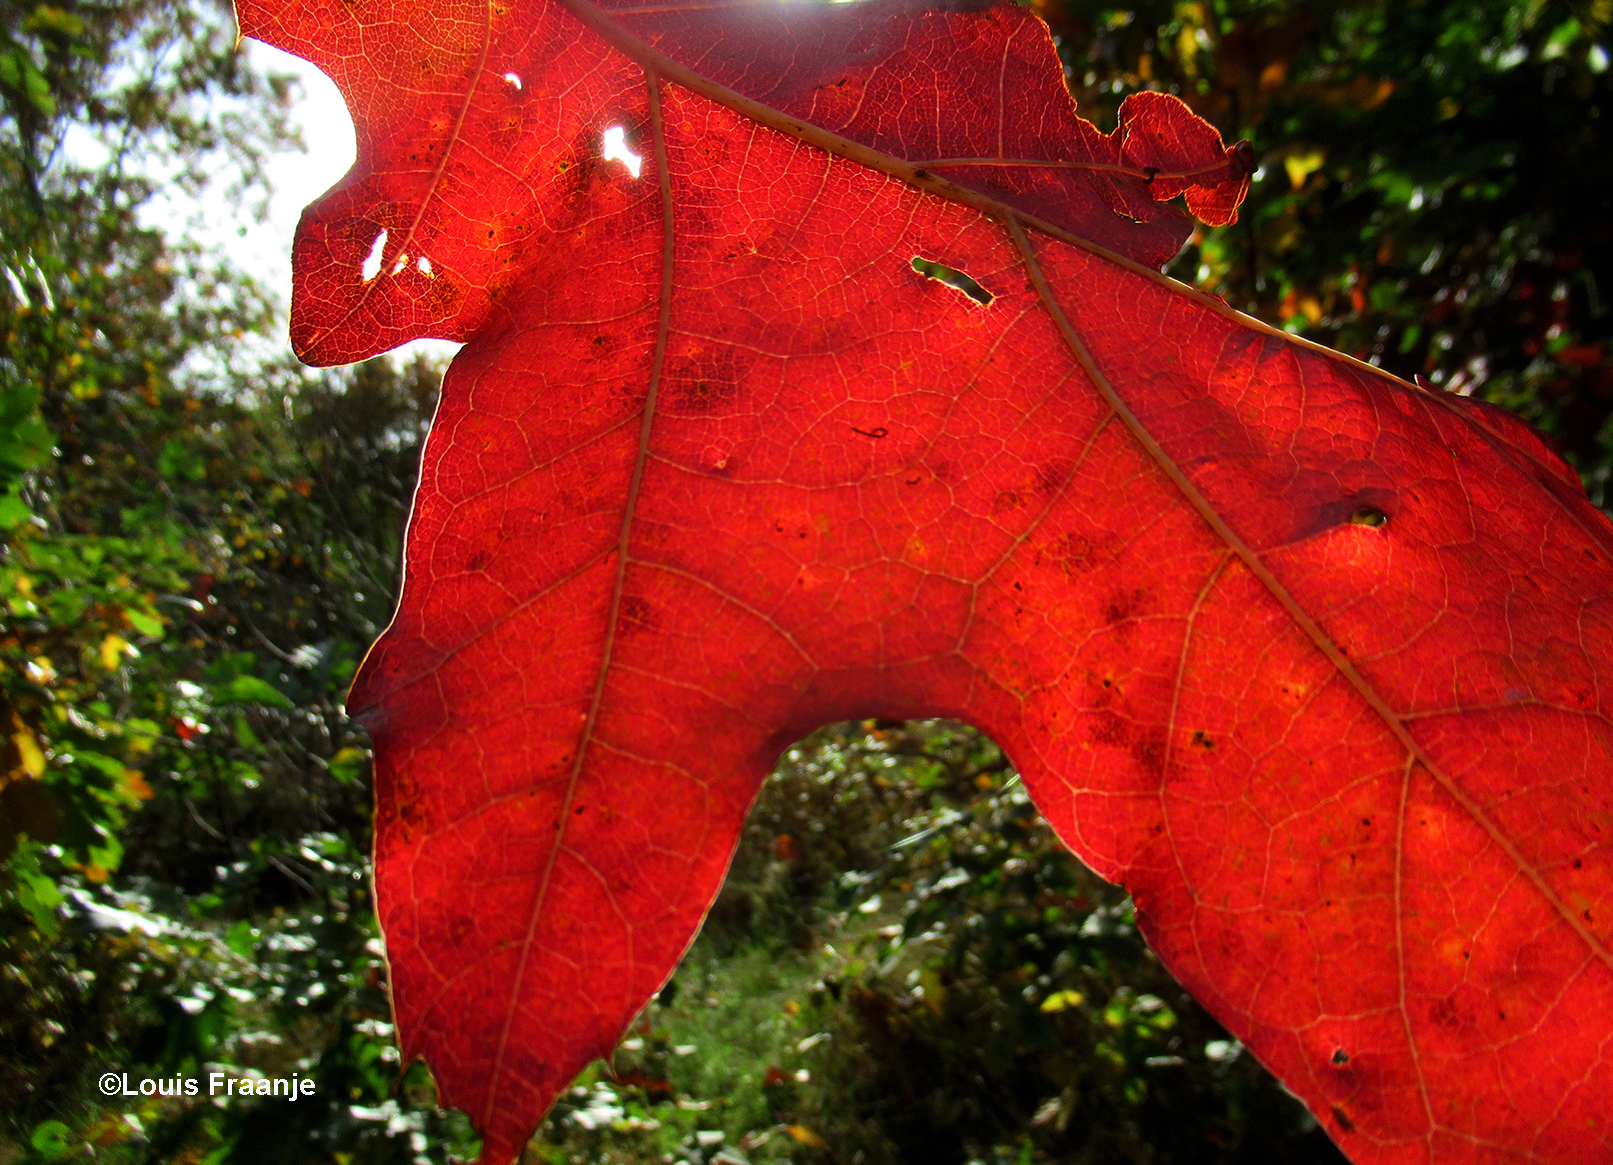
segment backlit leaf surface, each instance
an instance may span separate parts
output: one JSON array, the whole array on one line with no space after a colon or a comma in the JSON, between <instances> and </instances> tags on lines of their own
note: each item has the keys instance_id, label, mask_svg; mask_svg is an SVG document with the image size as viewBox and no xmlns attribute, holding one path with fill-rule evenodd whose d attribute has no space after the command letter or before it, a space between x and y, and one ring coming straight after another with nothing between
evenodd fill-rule
<instances>
[{"instance_id":1,"label":"backlit leaf surface","mask_svg":"<svg viewBox=\"0 0 1613 1165\"><path fill-rule=\"evenodd\" d=\"M294 345L318 364L358 359L422 334L462 340L424 456L399 614L363 668L350 701L377 742L376 876L401 1041L487 1134L484 1159L507 1162L584 1063L605 1054L680 958L720 884L747 808L780 749L826 720L866 716L953 716L981 726L1015 759L1038 806L1083 861L1131 890L1144 933L1179 979L1295 1091L1356 1162L1586 1161L1613 1158L1613 724L1613 530L1557 458L1504 413L1410 386L1264 327L1152 271L1188 234L1175 195L1208 222L1231 220L1249 163L1169 96L1134 96L1110 136L1075 118L1046 29L1016 7L738 3L601 8L579 0L241 0L243 31L309 58L338 80L358 123L358 166L305 216L295 253ZM641 166L602 153L613 126ZM934 277L963 271L984 293L973 297Z\"/></svg>"}]
</instances>

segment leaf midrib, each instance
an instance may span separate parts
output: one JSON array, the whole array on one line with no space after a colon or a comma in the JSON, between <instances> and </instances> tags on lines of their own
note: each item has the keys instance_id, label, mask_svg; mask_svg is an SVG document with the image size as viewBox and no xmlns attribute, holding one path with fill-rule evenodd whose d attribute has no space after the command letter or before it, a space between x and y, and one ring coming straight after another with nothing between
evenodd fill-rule
<instances>
[{"instance_id":1,"label":"leaf midrib","mask_svg":"<svg viewBox=\"0 0 1613 1165\"><path fill-rule=\"evenodd\" d=\"M644 474L669 336L673 290L674 214L659 89L660 80L653 71L646 70L651 126L663 214L663 244L659 311L655 346L634 461L618 538L612 594L596 681L559 812L560 829L550 847L530 913L492 1067L487 1101L482 1116L482 1128L491 1127L502 1079L502 1065L519 1003L520 990L556 863L562 850L573 803L593 738L612 661L622 603L632 527Z\"/></svg>"}]
</instances>

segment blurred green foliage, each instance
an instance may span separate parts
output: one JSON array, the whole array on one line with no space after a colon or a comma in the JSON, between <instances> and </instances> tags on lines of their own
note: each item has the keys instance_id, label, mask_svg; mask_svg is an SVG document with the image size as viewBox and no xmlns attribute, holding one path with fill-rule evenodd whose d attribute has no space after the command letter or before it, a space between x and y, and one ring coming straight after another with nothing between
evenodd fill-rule
<instances>
[{"instance_id":1,"label":"blurred green foliage","mask_svg":"<svg viewBox=\"0 0 1613 1165\"><path fill-rule=\"evenodd\" d=\"M224 189L248 208L262 198L265 159L289 142L290 81L256 74L235 50L227 8L202 0L0 0L0 863L0 1164L88 1155L111 1161L440 1162L476 1149L466 1121L437 1109L428 1073L398 1064L367 878L371 809L367 742L340 705L363 650L390 613L407 500L435 395L436 369L381 361L316 375L285 358L280 305L220 256L149 227L144 213L163 189ZM1001 752L959 724L868 722L826 728L789 751L762 795L701 939L607 1067L596 1064L561 1101L528 1150L531 1161L1153 1162L1338 1161L1314 1123L1159 967L1134 930L1126 897L1073 862L1033 812ZM1239 224L1196 236L1171 269L1254 312L1403 374L1507 403L1552 432L1606 505L1613 396L1608 350L1609 152L1601 143L1613 1L1227 3L1036 1L1059 36L1082 112L1104 123L1128 92L1152 86L1178 91L1231 138L1250 137L1262 166ZM301 1101L102 1095L96 1080L111 1069L139 1078L306 1076L317 1091Z\"/></svg>"},{"instance_id":2,"label":"blurred green foliage","mask_svg":"<svg viewBox=\"0 0 1613 1165\"><path fill-rule=\"evenodd\" d=\"M228 188L250 202L271 151L288 146L289 81L255 74L236 50L228 7L141 1L0 6L0 603L0 1060L0 1161L91 1154L114 1161L442 1160L467 1130L436 1111L423 1068L400 1078L367 879L370 811L367 746L340 706L363 650L390 613L403 515L436 390L437 369L377 362L337 375L314 375L283 356L281 307L226 259L146 225L146 212L164 189ZM169 1096L105 1097L96 1081L113 1068L133 1079L304 1074L317 1082L315 1097L210 1103Z\"/></svg>"}]
</instances>

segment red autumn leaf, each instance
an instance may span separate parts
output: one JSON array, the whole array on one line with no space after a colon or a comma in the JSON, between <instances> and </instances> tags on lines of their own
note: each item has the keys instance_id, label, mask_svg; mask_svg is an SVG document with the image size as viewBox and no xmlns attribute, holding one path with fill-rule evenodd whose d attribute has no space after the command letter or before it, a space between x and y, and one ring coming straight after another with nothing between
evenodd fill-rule
<instances>
[{"instance_id":1,"label":"red autumn leaf","mask_svg":"<svg viewBox=\"0 0 1613 1165\"><path fill-rule=\"evenodd\" d=\"M666 1096L675 1092L675 1087L666 1079L652 1076L641 1070L635 1069L617 1076L615 1081L619 1086L628 1088L637 1087L652 1095Z\"/></svg>"},{"instance_id":2,"label":"red autumn leaf","mask_svg":"<svg viewBox=\"0 0 1613 1165\"><path fill-rule=\"evenodd\" d=\"M778 834L774 840L773 847L775 856L780 862L793 863L800 861L803 855L800 843L792 834Z\"/></svg>"},{"instance_id":3,"label":"red autumn leaf","mask_svg":"<svg viewBox=\"0 0 1613 1165\"><path fill-rule=\"evenodd\" d=\"M1077 855L1132 891L1143 931L1174 973L1308 1104L1356 1162L1585 1161L1613 1155L1613 850L1613 530L1560 461L1505 413L1403 383L1257 323L1154 272L1187 223L1155 198L1181 191L1210 218L1229 217L1249 167L1168 99L1149 98L1108 138L1074 119L1045 30L1019 9L901 4L595 7L582 0L384 6L376 0L242 0L243 29L313 60L338 79L359 122L359 165L305 217L295 254L294 343L322 363L362 357L419 334L463 338L423 459L399 614L364 666L350 701L376 738L376 878L401 1040L485 1132L484 1160L511 1160L560 1088L615 1040L676 964L718 888L751 798L782 747L828 719L943 714L977 723L1012 755L1039 807ZM601 154L615 126L643 170Z\"/></svg>"}]
</instances>

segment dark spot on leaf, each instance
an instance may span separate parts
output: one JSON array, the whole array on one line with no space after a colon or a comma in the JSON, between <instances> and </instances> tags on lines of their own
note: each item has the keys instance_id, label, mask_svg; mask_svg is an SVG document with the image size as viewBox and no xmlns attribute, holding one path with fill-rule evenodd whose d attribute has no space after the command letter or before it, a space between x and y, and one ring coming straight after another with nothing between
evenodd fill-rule
<instances>
[{"instance_id":1,"label":"dark spot on leaf","mask_svg":"<svg viewBox=\"0 0 1613 1165\"><path fill-rule=\"evenodd\" d=\"M1335 1105L1331 1108L1331 1113L1341 1130L1345 1132L1354 1132L1354 1126L1352 1122L1339 1106Z\"/></svg>"},{"instance_id":2,"label":"dark spot on leaf","mask_svg":"<svg viewBox=\"0 0 1613 1165\"><path fill-rule=\"evenodd\" d=\"M1331 1061L1334 1065L1339 1066L1347 1064L1350 1057L1341 1047L1333 1053Z\"/></svg>"},{"instance_id":3,"label":"dark spot on leaf","mask_svg":"<svg viewBox=\"0 0 1613 1165\"><path fill-rule=\"evenodd\" d=\"M732 403L739 396L741 384L748 370L747 361L741 360L728 345L710 344L684 354L674 362L670 360L664 378L673 411L684 414L703 414L712 412Z\"/></svg>"},{"instance_id":4,"label":"dark spot on leaf","mask_svg":"<svg viewBox=\"0 0 1613 1165\"><path fill-rule=\"evenodd\" d=\"M1196 730L1193 735L1192 740L1193 745L1209 750L1215 747L1214 741L1201 730Z\"/></svg>"},{"instance_id":5,"label":"dark spot on leaf","mask_svg":"<svg viewBox=\"0 0 1613 1165\"><path fill-rule=\"evenodd\" d=\"M1460 1021L1457 1009L1450 998L1444 998L1434 1003L1429 1010L1429 1018L1432 1023L1446 1027L1457 1026Z\"/></svg>"},{"instance_id":6,"label":"dark spot on leaf","mask_svg":"<svg viewBox=\"0 0 1613 1165\"><path fill-rule=\"evenodd\" d=\"M619 627L623 633L649 628L654 625L654 611L650 604L640 597L631 595L622 597Z\"/></svg>"},{"instance_id":7,"label":"dark spot on leaf","mask_svg":"<svg viewBox=\"0 0 1613 1165\"><path fill-rule=\"evenodd\" d=\"M1117 593L1111 596L1105 610L1105 620L1110 627L1122 624L1127 624L1134 620L1139 610L1146 608L1150 597L1147 591L1139 589L1126 593Z\"/></svg>"},{"instance_id":8,"label":"dark spot on leaf","mask_svg":"<svg viewBox=\"0 0 1613 1165\"><path fill-rule=\"evenodd\" d=\"M1146 771L1156 774L1162 774L1164 769L1165 742L1162 731L1146 733L1134 739L1129 750L1133 758Z\"/></svg>"}]
</instances>

